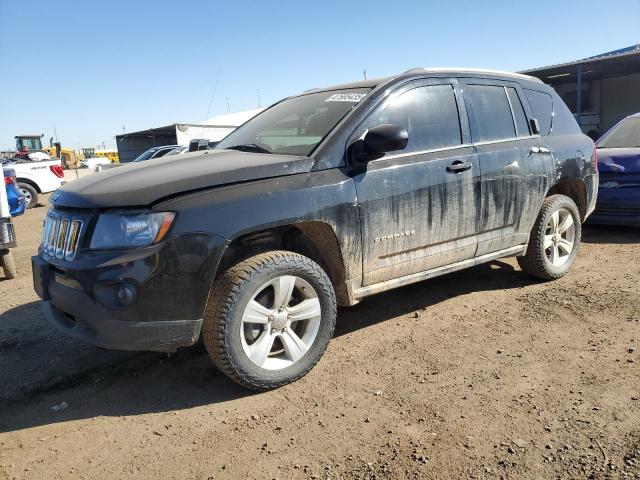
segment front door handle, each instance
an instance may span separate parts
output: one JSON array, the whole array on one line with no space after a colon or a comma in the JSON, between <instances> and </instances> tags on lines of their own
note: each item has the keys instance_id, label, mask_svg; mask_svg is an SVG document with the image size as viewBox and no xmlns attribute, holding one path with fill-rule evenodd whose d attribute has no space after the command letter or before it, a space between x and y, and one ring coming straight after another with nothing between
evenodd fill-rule
<instances>
[{"instance_id":1,"label":"front door handle","mask_svg":"<svg viewBox=\"0 0 640 480\"><path fill-rule=\"evenodd\" d=\"M471 169L473 165L472 162L468 161L464 162L460 161L456 161L446 167L447 171L453 173L457 173L465 171Z\"/></svg>"},{"instance_id":2,"label":"front door handle","mask_svg":"<svg viewBox=\"0 0 640 480\"><path fill-rule=\"evenodd\" d=\"M539 146L534 146L530 148L530 154L549 154L550 152L550 150L548 148Z\"/></svg>"}]
</instances>

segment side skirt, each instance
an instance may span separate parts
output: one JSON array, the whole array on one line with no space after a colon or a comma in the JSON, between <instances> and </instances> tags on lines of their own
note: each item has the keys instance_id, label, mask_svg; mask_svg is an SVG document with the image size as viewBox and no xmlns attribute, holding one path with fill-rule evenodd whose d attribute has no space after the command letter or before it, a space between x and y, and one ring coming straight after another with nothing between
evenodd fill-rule
<instances>
[{"instance_id":1,"label":"side skirt","mask_svg":"<svg viewBox=\"0 0 640 480\"><path fill-rule=\"evenodd\" d=\"M352 292L355 303L368 296L428 279L488 262L501 258L526 254L527 245L518 245L484 255L428 270L388 280L356 289Z\"/></svg>"}]
</instances>

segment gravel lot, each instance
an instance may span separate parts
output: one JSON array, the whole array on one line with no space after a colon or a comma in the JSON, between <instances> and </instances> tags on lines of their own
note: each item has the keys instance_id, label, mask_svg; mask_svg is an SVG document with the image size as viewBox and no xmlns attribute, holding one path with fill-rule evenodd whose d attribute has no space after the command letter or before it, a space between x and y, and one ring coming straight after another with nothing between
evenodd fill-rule
<instances>
[{"instance_id":1,"label":"gravel lot","mask_svg":"<svg viewBox=\"0 0 640 480\"><path fill-rule=\"evenodd\" d=\"M19 244L15 252L20 279L0 282L0 479L101 478L508 478L640 478L640 230L586 227L581 251L572 273L557 282L541 283L521 274L514 259L496 262L373 297L355 307L339 311L337 332L320 364L303 380L272 392L256 394L241 389L217 372L201 349L191 348L174 355L112 352L83 345L56 332L44 320L31 285L30 257L37 249L45 206L40 206L15 219Z\"/></svg>"}]
</instances>

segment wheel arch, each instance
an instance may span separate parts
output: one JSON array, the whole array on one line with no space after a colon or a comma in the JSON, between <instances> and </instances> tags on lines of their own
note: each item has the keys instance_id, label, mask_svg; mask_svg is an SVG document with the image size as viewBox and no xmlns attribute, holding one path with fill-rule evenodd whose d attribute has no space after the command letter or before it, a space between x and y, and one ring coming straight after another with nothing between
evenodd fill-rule
<instances>
[{"instance_id":1,"label":"wheel arch","mask_svg":"<svg viewBox=\"0 0 640 480\"><path fill-rule=\"evenodd\" d=\"M30 179L23 177L16 177L16 181L19 183L24 183L29 185L36 189L37 193L41 194L42 192L40 188L37 183Z\"/></svg>"},{"instance_id":2,"label":"wheel arch","mask_svg":"<svg viewBox=\"0 0 640 480\"><path fill-rule=\"evenodd\" d=\"M333 285L338 305L350 305L354 303L351 299L347 286L346 271L343 254L334 230L329 224L321 221L307 221L303 222L264 229L242 234L232 239L222 255L217 270L216 277L232 265L247 257L268 251L280 249L294 252L306 256L320 265L327 274Z\"/></svg>"},{"instance_id":3,"label":"wheel arch","mask_svg":"<svg viewBox=\"0 0 640 480\"><path fill-rule=\"evenodd\" d=\"M587 206L588 201L587 198L587 191L585 183L581 179L575 178L565 178L567 179L562 179L553 185L548 191L545 197L546 198L552 195L559 194L565 195L573 200L577 207L582 221L586 220Z\"/></svg>"}]
</instances>

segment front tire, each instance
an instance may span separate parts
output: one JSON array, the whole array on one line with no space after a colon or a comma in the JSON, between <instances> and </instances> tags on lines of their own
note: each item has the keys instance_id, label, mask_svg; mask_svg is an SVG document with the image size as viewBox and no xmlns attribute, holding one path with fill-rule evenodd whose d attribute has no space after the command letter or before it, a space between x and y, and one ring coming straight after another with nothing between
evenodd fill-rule
<instances>
[{"instance_id":1,"label":"front tire","mask_svg":"<svg viewBox=\"0 0 640 480\"><path fill-rule=\"evenodd\" d=\"M287 251L272 251L253 256L232 266L215 281L206 309L202 330L204 344L215 365L231 379L248 388L256 390L265 390L279 387L299 379L308 373L321 358L333 334L336 318L336 300L332 285L327 275L320 266L305 256Z\"/></svg>"},{"instance_id":2,"label":"front tire","mask_svg":"<svg viewBox=\"0 0 640 480\"><path fill-rule=\"evenodd\" d=\"M535 223L530 236L528 248L525 256L517 257L518 262L523 271L535 277L545 280L553 280L564 276L572 267L579 249L581 238L581 218L577 207L571 198L564 195L556 194L546 198Z\"/></svg>"},{"instance_id":3,"label":"front tire","mask_svg":"<svg viewBox=\"0 0 640 480\"><path fill-rule=\"evenodd\" d=\"M32 209L38 202L38 193L36 189L31 185L26 183L18 182L18 186L25 198L26 209Z\"/></svg>"}]
</instances>

